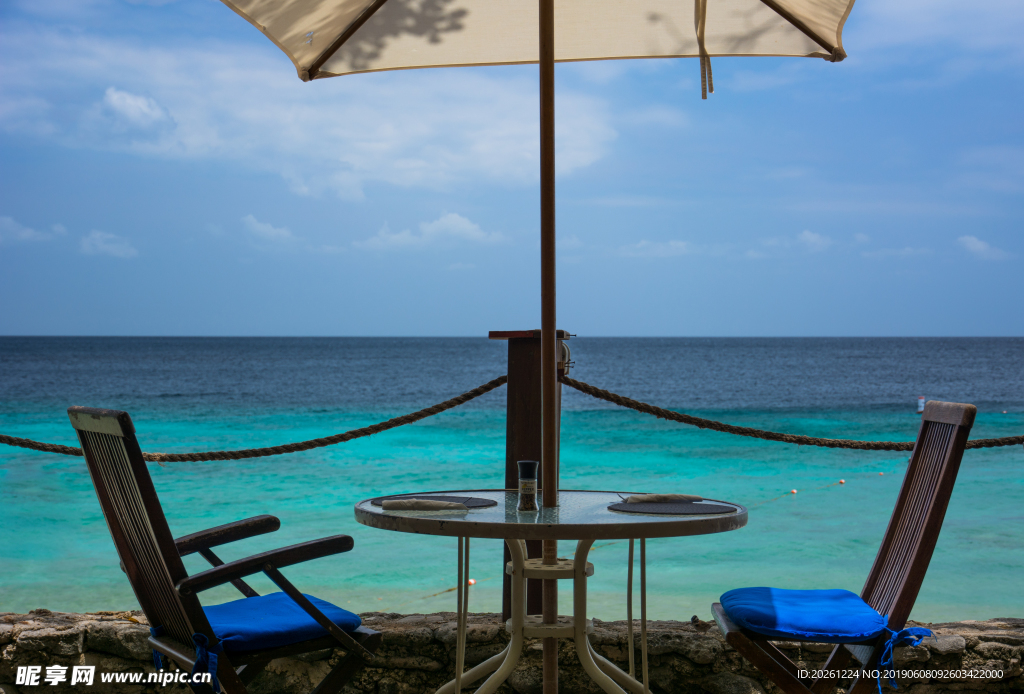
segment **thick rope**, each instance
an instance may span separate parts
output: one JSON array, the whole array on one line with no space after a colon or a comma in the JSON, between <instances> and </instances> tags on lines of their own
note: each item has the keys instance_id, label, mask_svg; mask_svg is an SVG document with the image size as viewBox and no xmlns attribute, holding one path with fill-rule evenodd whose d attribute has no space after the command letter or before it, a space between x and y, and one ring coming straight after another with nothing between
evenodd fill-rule
<instances>
[{"instance_id":1,"label":"thick rope","mask_svg":"<svg viewBox=\"0 0 1024 694\"><path fill-rule=\"evenodd\" d=\"M42 452L76 456L82 456L82 449L69 446L39 442L32 440L9 436L0 434L0 443L12 446L24 448Z\"/></svg>"},{"instance_id":2,"label":"thick rope","mask_svg":"<svg viewBox=\"0 0 1024 694\"><path fill-rule=\"evenodd\" d=\"M863 441L839 439L830 439L781 433L732 425L693 416L658 407L616 394L564 376L561 382L581 392L617 405L665 419L725 433L799 445L863 450L908 451L913 450L914 442ZM967 442L966 448L987 448L1023 444L1024 436L989 439L981 439Z\"/></svg>"},{"instance_id":3,"label":"thick rope","mask_svg":"<svg viewBox=\"0 0 1024 694\"><path fill-rule=\"evenodd\" d=\"M799 445L862 450L907 451L913 450L914 442L865 441L821 438L781 433L733 425L697 417L654 406L606 391L568 377L561 377L561 382L595 398L661 418L725 433ZM502 376L461 395L428 408L366 427L323 438L263 448L229 451L217 451L183 454L143 453L143 457L148 461L161 462L196 462L216 460L236 460L276 455L302 451L328 446L371 435L414 422L461 405L506 383L508 376ZM0 434L0 443L43 452L77 456L83 455L80 448L39 442ZM969 440L966 449L989 448L1024 444L1024 436Z\"/></svg>"},{"instance_id":4,"label":"thick rope","mask_svg":"<svg viewBox=\"0 0 1024 694\"><path fill-rule=\"evenodd\" d=\"M160 462L196 462L218 460L236 460L270 456L309 450L329 446L378 433L418 421L461 405L506 383L508 376L502 376L456 397L424 409L369 426L327 437L263 448L229 451L216 451L180 454L142 453L147 461ZM80 448L39 442L0 434L0 443L43 452L77 456L83 455Z\"/></svg>"}]
</instances>

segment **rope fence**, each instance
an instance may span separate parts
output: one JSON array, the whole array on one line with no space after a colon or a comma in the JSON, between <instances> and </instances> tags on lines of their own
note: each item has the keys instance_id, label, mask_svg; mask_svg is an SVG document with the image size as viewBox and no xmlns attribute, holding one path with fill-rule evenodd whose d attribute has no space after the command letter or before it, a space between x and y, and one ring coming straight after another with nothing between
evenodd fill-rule
<instances>
[{"instance_id":1,"label":"rope fence","mask_svg":"<svg viewBox=\"0 0 1024 694\"><path fill-rule=\"evenodd\" d=\"M737 426L693 416L658 407L607 391L563 375L561 382L579 391L595 398L660 418L724 433L800 445L861 450L902 451L912 451L915 442L864 441L841 439L831 439L774 432L747 427ZM986 448L1024 444L1024 436L1008 437L968 441L966 448Z\"/></svg>"},{"instance_id":2,"label":"rope fence","mask_svg":"<svg viewBox=\"0 0 1024 694\"><path fill-rule=\"evenodd\" d=\"M507 376L503 375L465 393L427 408L365 427L326 437L306 441L252 449L175 454L155 453L144 453L143 457L148 461L161 463L174 462L198 462L220 460L240 460L299 452L338 444L416 422L459 406L507 383ZM607 391L563 375L560 380L564 384L592 397L659 418L724 433L798 445L860 450L895 451L912 451L915 442L864 441L843 439L832 439L782 433L728 424L665 409ZM0 434L0 443L42 452L76 456L82 456L81 448L40 442ZM989 448L1024 444L1024 436L970 440L966 445L967 449Z\"/></svg>"},{"instance_id":3,"label":"rope fence","mask_svg":"<svg viewBox=\"0 0 1024 694\"><path fill-rule=\"evenodd\" d=\"M365 427L326 437L300 442L262 448L228 451L215 451L179 454L142 453L145 460L159 463L174 462L197 462L219 460L239 460L285 454L325 447L378 433L418 421L461 405L507 383L507 376L503 375L456 397L427 408ZM43 443L0 434L0 443L45 452L77 456L83 455L81 449L67 446Z\"/></svg>"}]
</instances>

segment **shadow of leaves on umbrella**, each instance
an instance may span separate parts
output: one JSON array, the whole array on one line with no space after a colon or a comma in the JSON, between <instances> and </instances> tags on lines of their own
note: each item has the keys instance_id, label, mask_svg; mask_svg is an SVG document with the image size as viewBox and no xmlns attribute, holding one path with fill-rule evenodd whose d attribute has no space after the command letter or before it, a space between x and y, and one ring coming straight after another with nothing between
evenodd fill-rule
<instances>
[{"instance_id":1,"label":"shadow of leaves on umbrella","mask_svg":"<svg viewBox=\"0 0 1024 694\"><path fill-rule=\"evenodd\" d=\"M740 13L735 13L733 18L742 18L742 22L738 23L738 28L732 35L720 34L715 37L716 48L712 53L742 54L753 51L764 35L778 28L781 18L764 8L757 8ZM695 28L691 25L685 30L679 28L671 17L661 13L651 12L646 18L652 25L659 25L666 36L674 43L674 47L666 51L666 55L695 55L697 51L697 41Z\"/></svg>"},{"instance_id":2,"label":"shadow of leaves on umbrella","mask_svg":"<svg viewBox=\"0 0 1024 694\"><path fill-rule=\"evenodd\" d=\"M434 44L442 42L444 34L464 30L463 20L468 14L467 9L450 7L455 0L388 0L367 23L363 30L359 31L339 49L337 54L351 70L356 71L372 69L375 61L380 58L389 41L405 36L421 37Z\"/></svg>"}]
</instances>

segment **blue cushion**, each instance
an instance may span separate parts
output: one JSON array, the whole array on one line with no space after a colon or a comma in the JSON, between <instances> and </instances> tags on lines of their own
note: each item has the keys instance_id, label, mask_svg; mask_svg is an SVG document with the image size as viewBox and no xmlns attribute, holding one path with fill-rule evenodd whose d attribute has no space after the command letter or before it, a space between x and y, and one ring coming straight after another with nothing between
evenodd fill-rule
<instances>
[{"instance_id":1,"label":"blue cushion","mask_svg":"<svg viewBox=\"0 0 1024 694\"><path fill-rule=\"evenodd\" d=\"M880 634L887 628L887 620L855 594L846 590L790 590L762 587L734 589L722 595L720 602L730 619L738 625L754 632L770 636L813 639L834 643L846 643L867 640Z\"/></svg>"},{"instance_id":2,"label":"blue cushion","mask_svg":"<svg viewBox=\"0 0 1024 694\"><path fill-rule=\"evenodd\" d=\"M329 635L327 630L322 627L283 592L242 599L218 605L203 607L214 633L223 644L224 650L228 652L242 652L284 646ZM320 599L307 595L307 599L345 632L355 631L362 623L359 616Z\"/></svg>"}]
</instances>

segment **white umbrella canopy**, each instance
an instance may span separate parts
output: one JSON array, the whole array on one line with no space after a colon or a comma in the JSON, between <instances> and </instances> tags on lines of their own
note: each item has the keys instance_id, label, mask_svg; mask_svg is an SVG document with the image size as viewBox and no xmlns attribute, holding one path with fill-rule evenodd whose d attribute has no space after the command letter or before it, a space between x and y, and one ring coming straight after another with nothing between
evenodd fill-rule
<instances>
[{"instance_id":1,"label":"white umbrella canopy","mask_svg":"<svg viewBox=\"0 0 1024 694\"><path fill-rule=\"evenodd\" d=\"M293 62L301 79L306 80L363 72L430 67L537 63L539 54L537 0L222 0L271 39ZM816 57L835 62L843 59L842 30L854 0L557 0L554 11L555 62L609 59L736 56L775 56Z\"/></svg>"}]
</instances>

